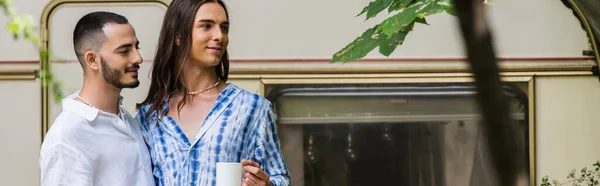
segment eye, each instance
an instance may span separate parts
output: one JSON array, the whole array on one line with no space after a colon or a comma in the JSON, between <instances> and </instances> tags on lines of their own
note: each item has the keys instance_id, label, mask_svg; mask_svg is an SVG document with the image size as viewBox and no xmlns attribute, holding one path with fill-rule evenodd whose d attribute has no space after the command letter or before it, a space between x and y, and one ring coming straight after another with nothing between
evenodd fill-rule
<instances>
[{"instance_id":1,"label":"eye","mask_svg":"<svg viewBox=\"0 0 600 186\"><path fill-rule=\"evenodd\" d=\"M210 29L212 25L208 24L202 24L201 23L200 28L206 29Z\"/></svg>"},{"instance_id":2,"label":"eye","mask_svg":"<svg viewBox=\"0 0 600 186\"><path fill-rule=\"evenodd\" d=\"M221 26L221 29L224 31L222 32L228 33L229 31L229 25L225 25Z\"/></svg>"},{"instance_id":3,"label":"eye","mask_svg":"<svg viewBox=\"0 0 600 186\"><path fill-rule=\"evenodd\" d=\"M126 55L129 51L130 50L125 50L117 52L122 55Z\"/></svg>"}]
</instances>

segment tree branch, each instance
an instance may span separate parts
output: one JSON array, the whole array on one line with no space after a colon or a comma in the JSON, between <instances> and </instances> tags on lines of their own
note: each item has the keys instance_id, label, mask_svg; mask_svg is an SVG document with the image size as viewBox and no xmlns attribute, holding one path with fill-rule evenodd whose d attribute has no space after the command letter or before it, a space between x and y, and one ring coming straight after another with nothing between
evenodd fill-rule
<instances>
[{"instance_id":1,"label":"tree branch","mask_svg":"<svg viewBox=\"0 0 600 186\"><path fill-rule=\"evenodd\" d=\"M455 6L457 13L469 63L474 76L478 94L476 96L484 121L483 127L487 137L487 142L491 148L491 159L498 176L499 186L517 185L518 175L526 175L526 159L523 146L518 143L519 136L515 130L515 124L510 117L509 104L509 100L502 90L502 84L499 74L499 69L493 47L493 43L490 30L485 18L484 4L479 0L454 0Z\"/></svg>"}]
</instances>

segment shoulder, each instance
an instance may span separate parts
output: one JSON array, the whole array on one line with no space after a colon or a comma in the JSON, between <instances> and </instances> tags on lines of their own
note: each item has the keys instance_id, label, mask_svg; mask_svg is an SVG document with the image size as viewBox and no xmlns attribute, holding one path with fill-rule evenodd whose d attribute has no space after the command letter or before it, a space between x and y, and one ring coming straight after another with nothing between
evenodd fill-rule
<instances>
[{"instance_id":1,"label":"shoulder","mask_svg":"<svg viewBox=\"0 0 600 186\"><path fill-rule=\"evenodd\" d=\"M232 88L239 92L239 94L237 100L244 102L248 106L259 108L267 107L267 108L271 106L271 102L269 100L258 94L250 92L244 89L238 87L232 84L231 83Z\"/></svg>"},{"instance_id":2,"label":"shoulder","mask_svg":"<svg viewBox=\"0 0 600 186\"><path fill-rule=\"evenodd\" d=\"M245 113L249 117L253 118L257 121L261 121L270 117L275 117L275 114L273 113L272 102L260 95L237 87L235 87L240 92L235 100L236 104L240 111L240 113Z\"/></svg>"},{"instance_id":3,"label":"shoulder","mask_svg":"<svg viewBox=\"0 0 600 186\"><path fill-rule=\"evenodd\" d=\"M54 137L59 138L63 140L67 140L80 137L81 133L85 133L90 129L92 122L86 119L81 116L76 114L69 111L62 111L53 123L48 132L46 138Z\"/></svg>"},{"instance_id":4,"label":"shoulder","mask_svg":"<svg viewBox=\"0 0 600 186\"><path fill-rule=\"evenodd\" d=\"M147 104L140 107L140 108L136 113L135 117L134 118L135 122L140 125L143 131L146 131L148 128L148 124L155 120L152 118L156 118L156 111L149 113L151 111L149 111L152 105L153 104Z\"/></svg>"},{"instance_id":5,"label":"shoulder","mask_svg":"<svg viewBox=\"0 0 600 186\"><path fill-rule=\"evenodd\" d=\"M148 113L149 110L152 105L153 104L146 104L142 106L136 111L135 119L138 120L146 120Z\"/></svg>"},{"instance_id":6,"label":"shoulder","mask_svg":"<svg viewBox=\"0 0 600 186\"><path fill-rule=\"evenodd\" d=\"M71 147L77 144L71 144L74 142L81 141L86 138L85 134L89 132L91 128L90 126L91 122L78 115L73 113L69 111L62 111L59 115L55 120L50 128L46 134L43 142L41 148L41 153L64 152L64 147Z\"/></svg>"}]
</instances>

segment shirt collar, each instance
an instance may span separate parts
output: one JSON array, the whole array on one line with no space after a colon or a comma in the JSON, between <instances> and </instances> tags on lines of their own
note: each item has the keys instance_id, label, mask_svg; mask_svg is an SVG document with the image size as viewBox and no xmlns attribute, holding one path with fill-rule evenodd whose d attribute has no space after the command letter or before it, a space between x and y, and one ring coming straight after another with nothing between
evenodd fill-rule
<instances>
[{"instance_id":1,"label":"shirt collar","mask_svg":"<svg viewBox=\"0 0 600 186\"><path fill-rule=\"evenodd\" d=\"M80 116L89 121L93 121L101 111L93 107L87 105L78 101L76 101L77 96L79 95L80 91L78 91L63 99L62 102L63 110L72 112ZM119 95L119 105L123 104L122 103L123 97Z\"/></svg>"},{"instance_id":2,"label":"shirt collar","mask_svg":"<svg viewBox=\"0 0 600 186\"><path fill-rule=\"evenodd\" d=\"M157 111L152 112L149 116L151 123L149 123L149 124L151 128L152 129L158 126L158 121L162 120L168 111L169 107L169 100L171 96L169 93L163 101L163 103L162 108L158 108L163 110L162 111L163 116L159 116ZM236 86L232 84L228 83L226 88L221 92L217 98L216 103L221 101L227 97L233 96L229 94L236 93L235 95L238 95L236 94L242 91ZM146 105L149 109L151 105L149 104L150 105Z\"/></svg>"}]
</instances>

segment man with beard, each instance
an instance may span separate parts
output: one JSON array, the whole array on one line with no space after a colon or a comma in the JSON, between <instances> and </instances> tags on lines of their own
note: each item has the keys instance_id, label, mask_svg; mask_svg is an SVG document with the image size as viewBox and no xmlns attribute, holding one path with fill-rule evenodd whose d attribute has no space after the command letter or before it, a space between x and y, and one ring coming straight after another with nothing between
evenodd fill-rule
<instances>
[{"instance_id":1,"label":"man with beard","mask_svg":"<svg viewBox=\"0 0 600 186\"><path fill-rule=\"evenodd\" d=\"M86 185L107 186L154 185L151 163L147 147L143 139L139 126L131 116L120 104L122 99L120 95L122 88L136 88L139 84L137 71L142 60L138 50L138 42L134 29L123 16L108 12L94 12L86 15L79 20L75 27L73 38L75 52L83 70L84 80L82 89L66 98L62 102L62 111L48 132L42 145L39 162L41 170L41 186L68 185Z\"/></svg>"}]
</instances>

